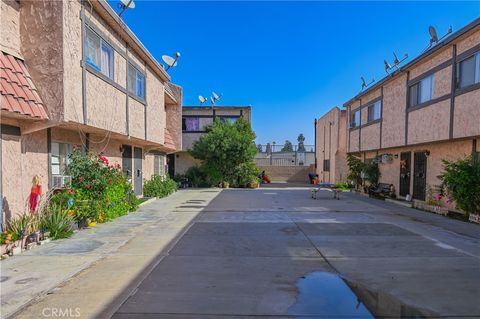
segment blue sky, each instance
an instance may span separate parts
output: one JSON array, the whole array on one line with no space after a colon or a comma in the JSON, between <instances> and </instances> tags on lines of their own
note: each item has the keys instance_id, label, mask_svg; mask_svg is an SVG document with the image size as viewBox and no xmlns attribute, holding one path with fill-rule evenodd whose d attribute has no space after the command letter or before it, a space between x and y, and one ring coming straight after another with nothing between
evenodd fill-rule
<instances>
[{"instance_id":1,"label":"blue sky","mask_svg":"<svg viewBox=\"0 0 480 319\"><path fill-rule=\"evenodd\" d=\"M136 0L136 9L125 12L123 18L159 62L163 54L173 55L176 50L183 54L177 68L169 71L173 82L180 84L184 90L184 105L198 105L197 95L209 96L212 90L225 95L217 105L252 105L253 110L252 119L253 127L257 134L257 142L263 143L275 141L279 145L287 139L295 142L299 133L306 135L306 144L313 144L313 121L334 106L340 106L360 91L360 76L380 80L385 74L383 67L383 59L393 60L392 50L400 56L407 52L412 59L429 44L428 26L433 24L442 36L451 24L454 32L480 15L480 2L280 2L232 1L214 2L156 1ZM116 1L109 1L117 12Z\"/></svg>"}]
</instances>

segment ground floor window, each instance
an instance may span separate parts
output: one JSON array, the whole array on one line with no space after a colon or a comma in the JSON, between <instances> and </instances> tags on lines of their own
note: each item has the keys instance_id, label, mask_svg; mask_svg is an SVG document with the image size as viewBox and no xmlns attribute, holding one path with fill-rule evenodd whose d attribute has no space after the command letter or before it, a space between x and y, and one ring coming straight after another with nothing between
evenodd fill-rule
<instances>
[{"instance_id":1,"label":"ground floor window","mask_svg":"<svg viewBox=\"0 0 480 319\"><path fill-rule=\"evenodd\" d=\"M65 173L66 168L69 163L69 156L72 152L73 148L71 144L56 142L51 142L51 161L50 163L52 179L52 183L54 187L58 187L63 186L63 177Z\"/></svg>"},{"instance_id":2,"label":"ground floor window","mask_svg":"<svg viewBox=\"0 0 480 319\"><path fill-rule=\"evenodd\" d=\"M161 154L155 154L154 157L154 174L156 175L165 176L165 171L166 159L165 161L166 156Z\"/></svg>"}]
</instances>

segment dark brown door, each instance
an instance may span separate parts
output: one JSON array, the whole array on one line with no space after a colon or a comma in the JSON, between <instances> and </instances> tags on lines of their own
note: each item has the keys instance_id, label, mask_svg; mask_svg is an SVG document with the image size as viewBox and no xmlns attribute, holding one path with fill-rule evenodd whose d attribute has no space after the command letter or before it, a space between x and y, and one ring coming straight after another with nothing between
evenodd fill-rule
<instances>
[{"instance_id":1,"label":"dark brown door","mask_svg":"<svg viewBox=\"0 0 480 319\"><path fill-rule=\"evenodd\" d=\"M404 197L408 194L410 194L410 182L411 160L411 152L403 152L400 156L400 187L399 192L400 196L404 196Z\"/></svg>"},{"instance_id":2,"label":"dark brown door","mask_svg":"<svg viewBox=\"0 0 480 319\"><path fill-rule=\"evenodd\" d=\"M427 158L425 152L414 152L414 169L413 192L413 198L424 201L426 193L426 184L427 162Z\"/></svg>"}]
</instances>

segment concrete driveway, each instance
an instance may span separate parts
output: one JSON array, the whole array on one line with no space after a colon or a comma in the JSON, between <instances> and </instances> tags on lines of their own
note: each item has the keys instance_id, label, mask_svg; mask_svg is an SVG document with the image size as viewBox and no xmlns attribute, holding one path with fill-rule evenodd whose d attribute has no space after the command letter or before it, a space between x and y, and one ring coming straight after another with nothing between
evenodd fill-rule
<instances>
[{"instance_id":1,"label":"concrete driveway","mask_svg":"<svg viewBox=\"0 0 480 319\"><path fill-rule=\"evenodd\" d=\"M183 207L177 214L188 213L189 209L203 208L186 232L169 250L117 310L113 318L274 318L283 317L304 318L434 317L480 317L480 227L478 226L352 194L345 194L341 200L333 200L331 193L321 192L316 200L311 199L308 188L280 188L270 187L257 190L224 190L205 207L193 201Z\"/></svg>"}]
</instances>

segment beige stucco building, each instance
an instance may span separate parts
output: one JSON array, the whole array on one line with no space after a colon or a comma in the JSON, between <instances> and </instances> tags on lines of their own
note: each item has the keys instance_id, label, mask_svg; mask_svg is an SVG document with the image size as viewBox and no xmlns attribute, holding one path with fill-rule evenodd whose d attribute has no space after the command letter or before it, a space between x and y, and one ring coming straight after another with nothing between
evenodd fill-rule
<instances>
[{"instance_id":1,"label":"beige stucco building","mask_svg":"<svg viewBox=\"0 0 480 319\"><path fill-rule=\"evenodd\" d=\"M348 111L347 152L358 156L364 160L376 158L380 160L381 182L394 185L398 196L403 197L410 193L414 199L425 200L427 188L441 184L438 177L443 172L442 160L457 160L479 150L480 134L480 17L441 41L425 52L353 98L344 105Z\"/></svg>"},{"instance_id":2,"label":"beige stucco building","mask_svg":"<svg viewBox=\"0 0 480 319\"><path fill-rule=\"evenodd\" d=\"M199 164L200 162L191 156L188 151L192 146L194 141L198 140L205 132L205 127L210 124L212 124L215 119L220 119L230 121L235 121L240 117L249 122L251 121L251 106L184 106L182 116L182 151L169 156L169 161L170 167L174 167L175 174L183 174L191 167Z\"/></svg>"},{"instance_id":3,"label":"beige stucco building","mask_svg":"<svg viewBox=\"0 0 480 319\"><path fill-rule=\"evenodd\" d=\"M346 139L347 111L334 107L327 113L320 118L315 120L315 153L316 173L319 177L319 182L332 183L346 181L348 173L348 169L346 161Z\"/></svg>"},{"instance_id":4,"label":"beige stucco building","mask_svg":"<svg viewBox=\"0 0 480 319\"><path fill-rule=\"evenodd\" d=\"M44 176L43 188L60 186L64 180L62 173L68 156L74 144L95 151L104 151L110 162L121 164L125 173L130 176L137 194L142 195L143 181L152 175L165 173L166 155L181 149L181 120L182 88L171 83L169 75L118 16L105 0L73 1L25 0L1 0L1 94L1 153L2 171L1 178L3 209L7 217L24 212L33 176L39 174Z\"/></svg>"}]
</instances>

